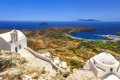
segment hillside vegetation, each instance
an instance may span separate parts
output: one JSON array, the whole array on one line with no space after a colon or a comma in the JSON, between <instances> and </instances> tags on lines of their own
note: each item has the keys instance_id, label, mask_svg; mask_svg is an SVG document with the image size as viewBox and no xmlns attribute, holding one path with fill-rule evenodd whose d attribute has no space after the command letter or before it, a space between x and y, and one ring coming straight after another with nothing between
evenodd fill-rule
<instances>
[{"instance_id":1,"label":"hillside vegetation","mask_svg":"<svg viewBox=\"0 0 120 80\"><path fill-rule=\"evenodd\" d=\"M78 28L70 27L53 27L51 28L50 28L42 30L22 30L22 31L28 38L27 37L28 43L28 47L29 47L36 51L40 53L50 52L53 56L56 56L61 57L62 60L67 62L68 66L76 68L82 68L87 60L88 60L92 57L100 53L101 52L109 52L113 55L114 55L117 60L119 58L118 54L120 54L120 42L103 41L90 41L82 39L78 39L70 37L68 34L69 33L71 33L83 30L93 30L96 28L88 27L82 27ZM8 30L3 30L3 32L5 32Z\"/></svg>"}]
</instances>

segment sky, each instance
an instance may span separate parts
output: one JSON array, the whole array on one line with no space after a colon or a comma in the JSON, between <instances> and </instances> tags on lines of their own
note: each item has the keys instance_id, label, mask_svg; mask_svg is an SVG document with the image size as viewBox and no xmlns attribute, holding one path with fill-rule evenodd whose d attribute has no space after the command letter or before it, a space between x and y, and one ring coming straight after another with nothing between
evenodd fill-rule
<instances>
[{"instance_id":1,"label":"sky","mask_svg":"<svg viewBox=\"0 0 120 80\"><path fill-rule=\"evenodd\" d=\"M95 19L99 20L114 21L120 21L120 0L0 0L0 20L11 21L75 21L79 19Z\"/></svg>"}]
</instances>

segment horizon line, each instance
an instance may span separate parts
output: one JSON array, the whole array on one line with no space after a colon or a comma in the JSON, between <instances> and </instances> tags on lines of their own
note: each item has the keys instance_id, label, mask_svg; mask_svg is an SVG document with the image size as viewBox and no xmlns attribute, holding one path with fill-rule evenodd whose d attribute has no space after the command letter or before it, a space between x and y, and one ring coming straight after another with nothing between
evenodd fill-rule
<instances>
[{"instance_id":1,"label":"horizon line","mask_svg":"<svg viewBox=\"0 0 120 80\"><path fill-rule=\"evenodd\" d=\"M35 22L39 21L42 22L40 21L45 22L47 22L45 21L50 22L55 22L55 20L0 20L1 21L37 21ZM91 22L89 21L84 21L72 20L61 20L66 22L67 21L72 21L85 22ZM93 22L105 21L120 21L120 20L97 20L99 21L95 21ZM56 22L62 21L60 20L56 20ZM96 20L98 19L93 19ZM86 18L85 20L87 20Z\"/></svg>"}]
</instances>

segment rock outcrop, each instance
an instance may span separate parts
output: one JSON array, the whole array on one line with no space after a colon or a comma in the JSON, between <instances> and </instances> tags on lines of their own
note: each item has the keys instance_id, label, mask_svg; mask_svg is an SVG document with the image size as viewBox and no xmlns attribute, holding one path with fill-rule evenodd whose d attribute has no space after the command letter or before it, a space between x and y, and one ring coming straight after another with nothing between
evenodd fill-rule
<instances>
[{"instance_id":1,"label":"rock outcrop","mask_svg":"<svg viewBox=\"0 0 120 80\"><path fill-rule=\"evenodd\" d=\"M48 63L39 59L35 58L35 60L33 60L33 63L29 61L30 60L25 58L27 57L23 57L19 54L14 52L5 51L1 51L3 52L0 52L0 80L2 79L5 80L27 80L31 78L33 80L56 80L57 76L56 78L57 75L59 79L59 77L62 79L60 80L64 80L64 78L61 74L62 77L61 78L60 75L59 71L57 71L50 66L52 65L43 66ZM28 55L28 57L33 57L30 55ZM38 64L40 63L41 65Z\"/></svg>"}]
</instances>

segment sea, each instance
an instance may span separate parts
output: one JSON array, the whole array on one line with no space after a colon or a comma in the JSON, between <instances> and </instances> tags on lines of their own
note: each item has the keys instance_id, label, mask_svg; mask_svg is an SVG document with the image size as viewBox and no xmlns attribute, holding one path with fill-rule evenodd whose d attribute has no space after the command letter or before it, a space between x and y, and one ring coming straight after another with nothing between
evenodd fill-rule
<instances>
[{"instance_id":1,"label":"sea","mask_svg":"<svg viewBox=\"0 0 120 80\"><path fill-rule=\"evenodd\" d=\"M109 40L109 39L98 35L115 35L120 36L120 34L119 34L116 32L120 32L120 21L0 21L0 29L5 29L10 30L15 29L19 30L26 29L32 30L33 29L45 29L51 27L64 27L68 26L75 27L92 27L96 28L96 30L84 31L79 32L70 34L69 35L73 37L86 39L101 40ZM40 25L40 23L41 23L44 22L48 24L49 25Z\"/></svg>"}]
</instances>

